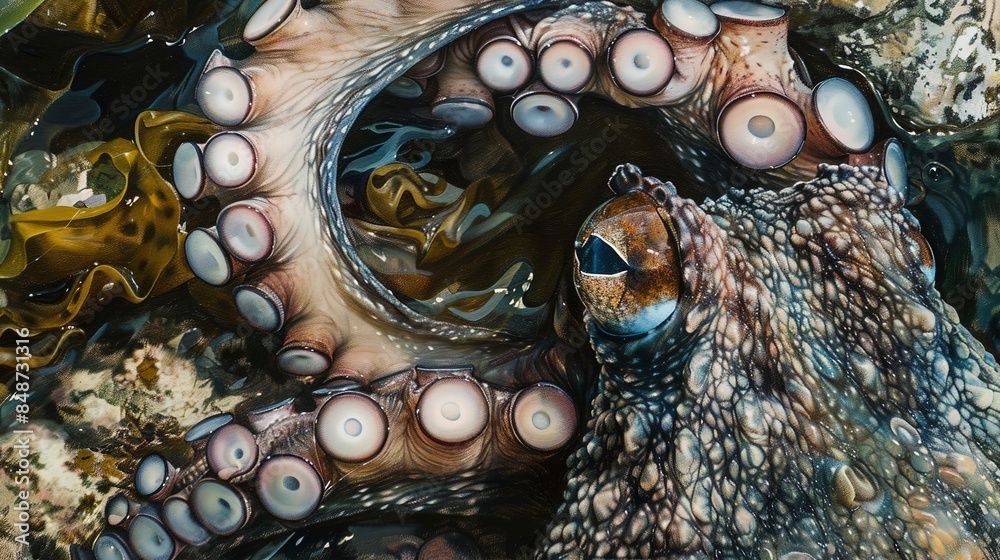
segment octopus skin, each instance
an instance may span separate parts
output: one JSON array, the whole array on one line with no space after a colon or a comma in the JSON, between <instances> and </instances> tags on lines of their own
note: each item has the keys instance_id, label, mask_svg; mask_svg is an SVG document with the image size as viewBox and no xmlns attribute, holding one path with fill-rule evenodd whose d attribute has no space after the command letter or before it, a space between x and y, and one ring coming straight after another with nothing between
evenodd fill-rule
<instances>
[{"instance_id":1,"label":"octopus skin","mask_svg":"<svg viewBox=\"0 0 1000 560\"><path fill-rule=\"evenodd\" d=\"M565 500L549 529L542 557L827 558L995 558L996 554L997 411L993 407L999 372L996 360L957 322L957 316L933 288L934 259L902 197L871 168L822 166L818 179L779 191L736 191L700 207L676 195L675 188L628 166L611 179L623 195L598 212L582 232L579 247L598 234L617 250L606 257L632 259L637 221L654 222L661 232L644 237L676 240L659 261L635 265L624 274L637 276L624 287L676 298L676 305L661 324L648 332L622 333L618 292L593 283L593 275L612 267L578 249L577 278L585 299L593 292L586 322L603 368L587 434L572 460Z\"/></svg>"}]
</instances>

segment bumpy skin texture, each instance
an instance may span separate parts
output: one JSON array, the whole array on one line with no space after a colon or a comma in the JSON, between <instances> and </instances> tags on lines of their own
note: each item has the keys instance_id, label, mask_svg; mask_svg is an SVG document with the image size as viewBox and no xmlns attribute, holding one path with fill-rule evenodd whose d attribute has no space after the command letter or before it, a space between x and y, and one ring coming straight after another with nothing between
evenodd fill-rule
<instances>
[{"instance_id":1,"label":"bumpy skin texture","mask_svg":"<svg viewBox=\"0 0 1000 560\"><path fill-rule=\"evenodd\" d=\"M818 179L777 192L739 191L700 207L677 196L672 187L648 177L641 188L662 198L660 216L677 232L683 281L678 309L667 322L645 335L624 338L607 335L588 313L588 327L604 370L583 445L573 457L565 501L547 534L545 557L836 558L999 558L1000 542L997 493L1000 371L994 358L958 324L956 314L934 291L927 265L932 258L899 193L885 186L871 168L823 167Z\"/></svg>"}]
</instances>

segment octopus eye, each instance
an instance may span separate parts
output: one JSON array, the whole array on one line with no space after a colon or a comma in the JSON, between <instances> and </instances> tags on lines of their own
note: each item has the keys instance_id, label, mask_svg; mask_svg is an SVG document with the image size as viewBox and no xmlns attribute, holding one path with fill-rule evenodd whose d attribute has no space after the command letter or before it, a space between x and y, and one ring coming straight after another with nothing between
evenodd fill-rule
<instances>
[{"instance_id":1,"label":"octopus eye","mask_svg":"<svg viewBox=\"0 0 1000 560\"><path fill-rule=\"evenodd\" d=\"M680 289L680 273L677 244L673 234L658 212L656 203L644 192L634 191L607 203L598 209L585 224L577 241L575 264L577 290L591 315L605 331L615 335L626 336L643 334L655 328L672 316L677 306Z\"/></svg>"},{"instance_id":2,"label":"octopus eye","mask_svg":"<svg viewBox=\"0 0 1000 560\"><path fill-rule=\"evenodd\" d=\"M729 156L742 165L754 169L764 169L780 167L792 160L799 152L804 143L806 130L804 117L800 109L787 97L767 92L757 92L738 97L725 106L719 116L718 128L721 144Z\"/></svg>"},{"instance_id":3,"label":"octopus eye","mask_svg":"<svg viewBox=\"0 0 1000 560\"><path fill-rule=\"evenodd\" d=\"M591 276L621 276L629 270L628 261L613 246L597 234L592 234L578 251L577 255L581 273Z\"/></svg>"},{"instance_id":4,"label":"octopus eye","mask_svg":"<svg viewBox=\"0 0 1000 560\"><path fill-rule=\"evenodd\" d=\"M507 39L497 39L487 44L479 51L476 62L476 71L481 81L489 88L499 92L508 92L516 90L525 84L533 73L533 65L531 57L525 49L515 41Z\"/></svg>"},{"instance_id":5,"label":"octopus eye","mask_svg":"<svg viewBox=\"0 0 1000 560\"><path fill-rule=\"evenodd\" d=\"M147 515L139 515L131 523L128 528L129 540L133 549L139 557L145 560L169 560L173 557L175 548L174 542L167 530L159 521Z\"/></svg>"},{"instance_id":6,"label":"octopus eye","mask_svg":"<svg viewBox=\"0 0 1000 560\"><path fill-rule=\"evenodd\" d=\"M262 464L255 479L257 493L264 508L273 515L281 519L293 521L302 519L310 515L318 506L323 493L323 482L313 466L301 458L289 455L283 455L270 458Z\"/></svg>"},{"instance_id":7,"label":"octopus eye","mask_svg":"<svg viewBox=\"0 0 1000 560\"><path fill-rule=\"evenodd\" d=\"M922 176L923 180L927 186L944 187L948 187L952 183L954 176L953 172L946 166L937 162L930 162L922 169Z\"/></svg>"},{"instance_id":8,"label":"octopus eye","mask_svg":"<svg viewBox=\"0 0 1000 560\"><path fill-rule=\"evenodd\" d=\"M674 67L672 49L660 34L646 29L634 29L623 33L615 39L609 51L609 63L611 72L618 86L628 93L639 96L648 96L661 91L671 79Z\"/></svg>"}]
</instances>

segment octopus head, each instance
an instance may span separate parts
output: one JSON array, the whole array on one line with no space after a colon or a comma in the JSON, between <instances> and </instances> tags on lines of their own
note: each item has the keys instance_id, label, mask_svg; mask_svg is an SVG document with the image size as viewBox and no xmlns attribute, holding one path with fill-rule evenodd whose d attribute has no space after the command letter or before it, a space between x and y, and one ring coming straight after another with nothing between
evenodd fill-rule
<instances>
[{"instance_id":1,"label":"octopus head","mask_svg":"<svg viewBox=\"0 0 1000 560\"><path fill-rule=\"evenodd\" d=\"M673 185L642 176L634 166L620 166L611 181L620 196L599 209L582 227L574 272L602 372L592 428L573 461L567 495L573 498L552 523L548 552L602 556L659 554L665 550L735 554L749 549L772 557L822 557L832 549L857 557L919 556L933 553L938 540L974 556L996 549L998 535L978 528L993 521L995 459L1000 417L991 409L998 371L995 359L959 324L957 316L934 289L934 256L914 217L904 208L906 197L877 167L821 166L819 178L779 191L736 191L698 205L679 196ZM938 525L925 541L920 517L941 507L950 511L949 524ZM895 525L902 529L896 536L873 528ZM914 484L903 489L896 484L901 475ZM919 511L897 507L917 502Z\"/></svg>"}]
</instances>

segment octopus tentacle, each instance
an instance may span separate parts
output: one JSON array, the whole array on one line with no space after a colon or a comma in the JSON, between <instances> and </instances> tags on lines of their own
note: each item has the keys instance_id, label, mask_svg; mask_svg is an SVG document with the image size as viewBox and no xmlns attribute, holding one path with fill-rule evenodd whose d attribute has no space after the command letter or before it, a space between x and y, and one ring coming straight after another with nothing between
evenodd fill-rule
<instances>
[{"instance_id":1,"label":"octopus tentacle","mask_svg":"<svg viewBox=\"0 0 1000 560\"><path fill-rule=\"evenodd\" d=\"M416 368L382 378L362 389L357 382L342 377L313 392L310 408L294 398L248 412L242 423L229 414L212 416L190 430L187 437L196 455L187 467L177 469L158 453L145 456L135 471L135 489L144 502L133 502L126 496L119 496L107 506L107 529L95 544L95 555L103 559L100 547L135 551L141 557L162 526L172 534L170 547L202 546L216 538L231 536L264 514L280 522L293 523L312 516L325 500L362 491L367 484L405 481L414 476L459 477L497 463L527 473L565 447L577 430L577 410L570 396L554 384L542 383L511 391L477 381L466 367L447 370ZM368 507L388 507L402 495L391 493L378 497L368 496ZM133 535L132 524L144 515L142 530ZM323 506L327 515L336 515L337 506ZM115 530L128 530L127 537ZM442 498L443 508L451 502Z\"/></svg>"},{"instance_id":2,"label":"octopus tentacle","mask_svg":"<svg viewBox=\"0 0 1000 560\"><path fill-rule=\"evenodd\" d=\"M432 107L432 115L448 123L458 129L481 127L492 119L495 109L493 97L489 88L481 82L472 65L477 46L473 41L474 35L470 34L452 43L447 47L448 55L442 71L436 78L438 85L438 95Z\"/></svg>"}]
</instances>

